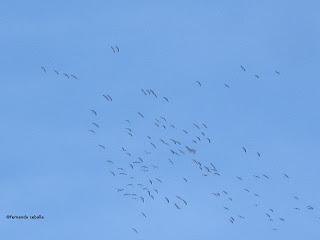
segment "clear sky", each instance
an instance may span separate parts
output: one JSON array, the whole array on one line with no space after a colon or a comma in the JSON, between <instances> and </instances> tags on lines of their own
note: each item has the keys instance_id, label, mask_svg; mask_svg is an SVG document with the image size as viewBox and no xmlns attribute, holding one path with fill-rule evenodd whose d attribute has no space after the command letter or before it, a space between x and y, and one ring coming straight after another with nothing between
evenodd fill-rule
<instances>
[{"instance_id":1,"label":"clear sky","mask_svg":"<svg viewBox=\"0 0 320 240\"><path fill-rule=\"evenodd\" d=\"M72 239L151 239L220 240L239 239L269 239L316 240L320 238L319 146L320 126L320 85L319 81L320 33L319 1L260 0L164 1L15 1L3 0L0 9L0 80L0 160L0 238L41 240ZM5 217L9 215L44 215L42 220L10 220ZM172 154L168 149L178 149L169 138L173 138L182 142L180 157ZM127 197L124 193L133 193L145 197L145 202ZM142 94L141 89L154 89L157 97ZM184 145L195 147L196 154L189 153ZM129 166L141 156L145 162ZM134 136L128 136L126 128L131 128ZM120 51L114 53L111 47L119 46ZM111 96L113 101L107 101L102 94ZM162 122L159 128L154 125L156 119ZM202 163L202 171L192 159ZM209 166L210 161L217 168L216 172ZM205 165L211 169L206 175ZM89 109L94 109L98 115L94 115ZM170 145L161 144L160 138ZM187 201L186 205L176 195ZM200 131L192 123L199 124ZM142 171L142 163L148 171ZM117 188L126 188L118 193ZM149 189L154 199L148 196ZM142 112L144 119L136 113ZM118 175L122 171L129 175ZM156 144L156 150L149 142ZM174 202L182 209L176 209ZM172 158L173 166L167 159ZM143 190L139 183L148 189Z\"/></svg>"}]
</instances>

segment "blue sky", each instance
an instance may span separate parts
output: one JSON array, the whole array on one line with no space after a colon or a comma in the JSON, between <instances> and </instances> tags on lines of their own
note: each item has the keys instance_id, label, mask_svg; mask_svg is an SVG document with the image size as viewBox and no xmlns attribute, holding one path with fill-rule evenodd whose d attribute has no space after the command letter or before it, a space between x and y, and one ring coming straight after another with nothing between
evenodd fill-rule
<instances>
[{"instance_id":1,"label":"blue sky","mask_svg":"<svg viewBox=\"0 0 320 240\"><path fill-rule=\"evenodd\" d=\"M0 106L2 111L0 125L1 136L0 238L55 239L191 239L319 239L320 207L318 150L320 145L319 111L320 89L318 68L320 31L319 3L315 1L228 1L221 1L7 1L3 1L0 8L1 80ZM203 131L213 142L209 144L204 138L195 146L197 155L187 154L178 157L172 156L158 140L173 137L190 144L191 136L200 135L192 123L203 123L209 127ZM115 190L131 183L141 182L159 191L154 200L148 198L144 204L124 197ZM135 179L119 176L113 177L110 172L121 166L131 173L129 163L138 155L160 168L144 173L137 166L132 173ZM200 170L192 163L192 159L207 163L213 162L221 175L202 176ZM19 215L43 214L46 219L37 221L7 220L6 214ZM163 116L177 128L160 129L154 126L154 119ZM156 90L158 98L143 95L140 88ZM95 135L87 131L93 128L92 121L100 125ZM164 182L148 185L148 179L161 178ZM122 145L132 153L132 159L121 152ZM188 203L187 207L177 200L176 195L182 196ZM109 94L113 99L112 103L105 101L101 94ZM151 136L158 149L153 149L146 136ZM79 79L65 78L62 73L75 74ZM266 216L270 208L274 209L271 223ZM121 52L114 54L109 46L119 46ZM127 136L126 127L133 128L134 137ZM181 204L182 210L175 209L173 202ZM98 149L97 144L105 144L106 150ZM168 161L169 156L176 162L172 167ZM94 109L99 113L96 118L89 110ZM233 225L229 220L230 216L237 218ZM165 203L164 196L170 197L170 204ZM244 193L243 188L250 188L250 194ZM132 232L132 227L138 229L139 235ZM186 136L181 129L187 129L190 133ZM211 193L221 193L221 197L215 197ZM140 211L146 212L147 218L141 216ZM314 210L307 210L308 205L314 206ZM145 118L140 118L137 112L143 113ZM151 155L145 155L144 150L151 151ZM243 153L242 146L246 147L248 153ZM241 176L244 181L239 181L235 176ZM45 74L41 69L41 65L47 69ZM163 95L169 99L169 103L163 100ZM245 66L246 72L241 70L240 65ZM255 152L263 154L260 159ZM61 73L57 76L54 69Z\"/></svg>"}]
</instances>

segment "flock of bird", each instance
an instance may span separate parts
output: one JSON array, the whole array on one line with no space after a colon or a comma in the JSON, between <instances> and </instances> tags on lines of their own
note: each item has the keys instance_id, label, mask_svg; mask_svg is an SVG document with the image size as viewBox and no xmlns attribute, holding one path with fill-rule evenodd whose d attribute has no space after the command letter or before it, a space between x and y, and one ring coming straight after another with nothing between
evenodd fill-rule
<instances>
[{"instance_id":1,"label":"flock of bird","mask_svg":"<svg viewBox=\"0 0 320 240\"><path fill-rule=\"evenodd\" d=\"M55 69L51 70L58 76L61 75L68 79L72 78L78 80L78 77L74 74L63 72L61 72ZM41 70L45 73L48 73L48 68L44 66L41 66Z\"/></svg>"},{"instance_id":2,"label":"flock of bird","mask_svg":"<svg viewBox=\"0 0 320 240\"><path fill-rule=\"evenodd\" d=\"M152 201L176 210L181 211L195 203L188 200L185 189L177 189L175 194L170 191L166 191L165 183L168 183L167 174L169 168L186 186L194 180L182 169L189 168L204 181L210 182L214 178L229 178L228 182L235 181L239 191L236 192L223 187L212 192L208 191L207 197L211 197L215 204L220 205L225 214L225 220L231 224L235 224L250 220L246 213L246 209L241 210L237 204L237 198L243 198L253 203L253 208L261 215L268 227L274 231L281 229L281 224L285 224L288 219L279 212L276 206L268 206L267 202L263 203L263 185L271 181L274 175L262 173L252 175L252 180L262 182L257 190L247 185L248 176L238 175L231 177L219 168L210 156L198 158L201 149L210 148L219 140L211 136L208 123L204 121L194 122L185 121L184 127L178 125L164 113L156 116L137 110L135 115L127 116L123 121L122 138L127 139L134 139L134 145L118 146L118 155L117 160L113 159L106 160L108 171L114 179L115 186L114 191L124 198L133 201L137 204L137 210L142 219L153 218L143 209ZM95 137L103 128L107 128L97 109L93 107L89 110L91 123L88 128L89 134ZM136 89L143 97L157 99L162 104L171 104L169 98L150 88ZM298 195L291 196L297 204L292 207L292 211L315 211L315 207L302 201ZM260 151L253 151L244 146L239 145L239 154L247 155L251 154L262 160L264 154ZM108 104L114 104L115 99L108 92L99 96ZM135 126L138 124L153 127L152 135L142 130L138 131ZM143 234L143 226L136 226L134 222L130 228L133 234ZM96 147L101 151L108 151L108 144L98 141L97 137ZM279 173L284 181L290 181L291 177L286 173ZM65 77L78 79L75 75L63 73ZM119 53L119 46L111 47L114 53ZM247 72L246 66L240 65L240 71ZM204 87L200 81L194 81L198 87ZM256 79L260 79L260 75L252 74ZM47 73L47 69L42 66L42 72ZM276 69L275 74L280 76L280 72ZM225 88L230 88L230 84L225 84ZM117 161L124 158L126 161ZM61 74L54 70L57 75ZM137 143L140 147L136 147Z\"/></svg>"}]
</instances>

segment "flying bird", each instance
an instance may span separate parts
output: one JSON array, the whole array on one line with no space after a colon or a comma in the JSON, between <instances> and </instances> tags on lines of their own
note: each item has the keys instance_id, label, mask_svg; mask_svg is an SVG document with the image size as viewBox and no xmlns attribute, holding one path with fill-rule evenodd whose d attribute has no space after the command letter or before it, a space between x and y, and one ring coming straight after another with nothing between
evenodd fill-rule
<instances>
[{"instance_id":1,"label":"flying bird","mask_svg":"<svg viewBox=\"0 0 320 240\"><path fill-rule=\"evenodd\" d=\"M146 91L143 89L140 90L145 94L143 95L147 95Z\"/></svg>"},{"instance_id":2,"label":"flying bird","mask_svg":"<svg viewBox=\"0 0 320 240\"><path fill-rule=\"evenodd\" d=\"M195 154L196 152L196 150L192 148L188 147L190 146L185 146L186 149L191 153Z\"/></svg>"},{"instance_id":3,"label":"flying bird","mask_svg":"<svg viewBox=\"0 0 320 240\"><path fill-rule=\"evenodd\" d=\"M246 71L245 67L242 65L240 66L243 71Z\"/></svg>"},{"instance_id":4,"label":"flying bird","mask_svg":"<svg viewBox=\"0 0 320 240\"><path fill-rule=\"evenodd\" d=\"M41 68L45 74L47 72L45 67L43 66L41 66Z\"/></svg>"},{"instance_id":5,"label":"flying bird","mask_svg":"<svg viewBox=\"0 0 320 240\"><path fill-rule=\"evenodd\" d=\"M69 79L70 78L68 74L67 73L63 73L63 75Z\"/></svg>"},{"instance_id":6,"label":"flying bird","mask_svg":"<svg viewBox=\"0 0 320 240\"><path fill-rule=\"evenodd\" d=\"M137 235L138 233L138 232L136 228L131 228Z\"/></svg>"},{"instance_id":7,"label":"flying bird","mask_svg":"<svg viewBox=\"0 0 320 240\"><path fill-rule=\"evenodd\" d=\"M105 150L107 148L103 145L99 144L98 146L103 149Z\"/></svg>"},{"instance_id":8,"label":"flying bird","mask_svg":"<svg viewBox=\"0 0 320 240\"><path fill-rule=\"evenodd\" d=\"M91 109L89 110L96 116L97 116L97 112L95 110Z\"/></svg>"},{"instance_id":9,"label":"flying bird","mask_svg":"<svg viewBox=\"0 0 320 240\"><path fill-rule=\"evenodd\" d=\"M283 174L284 176L285 177L289 179L289 176L285 173Z\"/></svg>"},{"instance_id":10,"label":"flying bird","mask_svg":"<svg viewBox=\"0 0 320 240\"><path fill-rule=\"evenodd\" d=\"M247 149L244 147L242 147L242 150L246 153L247 153Z\"/></svg>"},{"instance_id":11,"label":"flying bird","mask_svg":"<svg viewBox=\"0 0 320 240\"><path fill-rule=\"evenodd\" d=\"M103 94L103 97L108 101L112 101L112 97L111 99L110 95L107 95Z\"/></svg>"},{"instance_id":12,"label":"flying bird","mask_svg":"<svg viewBox=\"0 0 320 240\"><path fill-rule=\"evenodd\" d=\"M201 88L202 85L200 81L196 81L196 82Z\"/></svg>"},{"instance_id":13,"label":"flying bird","mask_svg":"<svg viewBox=\"0 0 320 240\"><path fill-rule=\"evenodd\" d=\"M144 115L142 113L138 112L139 116L143 118L144 118Z\"/></svg>"},{"instance_id":14,"label":"flying bird","mask_svg":"<svg viewBox=\"0 0 320 240\"><path fill-rule=\"evenodd\" d=\"M183 201L186 206L187 204L187 203L184 199L179 196L176 196L176 198L177 198L182 201Z\"/></svg>"},{"instance_id":15,"label":"flying bird","mask_svg":"<svg viewBox=\"0 0 320 240\"><path fill-rule=\"evenodd\" d=\"M178 203L175 203L175 207L180 210L181 208L176 204Z\"/></svg>"},{"instance_id":16,"label":"flying bird","mask_svg":"<svg viewBox=\"0 0 320 240\"><path fill-rule=\"evenodd\" d=\"M78 77L73 74L70 74L71 77L75 79L78 79Z\"/></svg>"}]
</instances>

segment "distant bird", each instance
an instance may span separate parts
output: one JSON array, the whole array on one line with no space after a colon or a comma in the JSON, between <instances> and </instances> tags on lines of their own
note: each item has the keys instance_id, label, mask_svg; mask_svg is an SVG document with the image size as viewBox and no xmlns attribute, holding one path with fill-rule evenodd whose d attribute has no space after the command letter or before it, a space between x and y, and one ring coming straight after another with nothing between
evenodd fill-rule
<instances>
[{"instance_id":1,"label":"distant bird","mask_svg":"<svg viewBox=\"0 0 320 240\"><path fill-rule=\"evenodd\" d=\"M226 88L230 88L230 85L229 85L225 83L224 85Z\"/></svg>"},{"instance_id":2,"label":"distant bird","mask_svg":"<svg viewBox=\"0 0 320 240\"><path fill-rule=\"evenodd\" d=\"M161 116L159 117L166 122L167 121L165 117Z\"/></svg>"},{"instance_id":3,"label":"distant bird","mask_svg":"<svg viewBox=\"0 0 320 240\"><path fill-rule=\"evenodd\" d=\"M149 89L149 91L153 96L157 98L157 94L151 89Z\"/></svg>"},{"instance_id":4,"label":"distant bird","mask_svg":"<svg viewBox=\"0 0 320 240\"><path fill-rule=\"evenodd\" d=\"M168 204L170 202L168 198L166 196L165 199L167 202Z\"/></svg>"},{"instance_id":5,"label":"distant bird","mask_svg":"<svg viewBox=\"0 0 320 240\"><path fill-rule=\"evenodd\" d=\"M92 133L97 133L93 130L92 129L88 130L88 131Z\"/></svg>"},{"instance_id":6,"label":"distant bird","mask_svg":"<svg viewBox=\"0 0 320 240\"><path fill-rule=\"evenodd\" d=\"M180 210L181 208L176 204L178 203L175 203L175 207Z\"/></svg>"},{"instance_id":7,"label":"distant bird","mask_svg":"<svg viewBox=\"0 0 320 240\"><path fill-rule=\"evenodd\" d=\"M78 77L73 74L70 74L71 77L75 79L78 79Z\"/></svg>"},{"instance_id":8,"label":"distant bird","mask_svg":"<svg viewBox=\"0 0 320 240\"><path fill-rule=\"evenodd\" d=\"M198 129L200 129L199 125L195 123L192 124Z\"/></svg>"},{"instance_id":9,"label":"distant bird","mask_svg":"<svg viewBox=\"0 0 320 240\"><path fill-rule=\"evenodd\" d=\"M93 124L96 128L100 128L100 125L94 122L92 122L92 126Z\"/></svg>"},{"instance_id":10,"label":"distant bird","mask_svg":"<svg viewBox=\"0 0 320 240\"><path fill-rule=\"evenodd\" d=\"M285 177L289 179L289 176L285 173L283 174L284 176Z\"/></svg>"},{"instance_id":11,"label":"distant bird","mask_svg":"<svg viewBox=\"0 0 320 240\"><path fill-rule=\"evenodd\" d=\"M257 152L258 157L261 157L261 153L259 152Z\"/></svg>"},{"instance_id":12,"label":"distant bird","mask_svg":"<svg viewBox=\"0 0 320 240\"><path fill-rule=\"evenodd\" d=\"M55 75L59 75L59 72L56 70L53 71L57 74Z\"/></svg>"},{"instance_id":13,"label":"distant bird","mask_svg":"<svg viewBox=\"0 0 320 240\"><path fill-rule=\"evenodd\" d=\"M242 147L242 150L246 153L247 153L247 149L244 147Z\"/></svg>"},{"instance_id":14,"label":"distant bird","mask_svg":"<svg viewBox=\"0 0 320 240\"><path fill-rule=\"evenodd\" d=\"M143 118L144 118L144 115L142 113L138 112L139 116Z\"/></svg>"},{"instance_id":15,"label":"distant bird","mask_svg":"<svg viewBox=\"0 0 320 240\"><path fill-rule=\"evenodd\" d=\"M308 207L307 205L307 209L310 210L314 210L314 207L313 207L309 205Z\"/></svg>"},{"instance_id":16,"label":"distant bird","mask_svg":"<svg viewBox=\"0 0 320 240\"><path fill-rule=\"evenodd\" d=\"M110 95L107 95L103 94L102 96L108 101L112 101L112 97L111 99Z\"/></svg>"},{"instance_id":17,"label":"distant bird","mask_svg":"<svg viewBox=\"0 0 320 240\"><path fill-rule=\"evenodd\" d=\"M47 72L45 67L43 66L41 66L41 68L45 74Z\"/></svg>"},{"instance_id":18,"label":"distant bird","mask_svg":"<svg viewBox=\"0 0 320 240\"><path fill-rule=\"evenodd\" d=\"M117 46L115 46L115 47L118 53L120 50L118 46Z\"/></svg>"},{"instance_id":19,"label":"distant bird","mask_svg":"<svg viewBox=\"0 0 320 240\"><path fill-rule=\"evenodd\" d=\"M185 182L189 182L188 181L184 176L183 179Z\"/></svg>"},{"instance_id":20,"label":"distant bird","mask_svg":"<svg viewBox=\"0 0 320 240\"><path fill-rule=\"evenodd\" d=\"M202 85L200 81L196 81L196 82L201 88Z\"/></svg>"},{"instance_id":21,"label":"distant bird","mask_svg":"<svg viewBox=\"0 0 320 240\"><path fill-rule=\"evenodd\" d=\"M186 206L187 204L186 200L185 200L179 196L176 196L176 198L177 198L182 201L183 201Z\"/></svg>"},{"instance_id":22,"label":"distant bird","mask_svg":"<svg viewBox=\"0 0 320 240\"><path fill-rule=\"evenodd\" d=\"M163 97L163 99L167 101L168 103L169 101L167 97Z\"/></svg>"},{"instance_id":23,"label":"distant bird","mask_svg":"<svg viewBox=\"0 0 320 240\"><path fill-rule=\"evenodd\" d=\"M242 65L240 66L243 71L246 71L245 67Z\"/></svg>"},{"instance_id":24,"label":"distant bird","mask_svg":"<svg viewBox=\"0 0 320 240\"><path fill-rule=\"evenodd\" d=\"M258 80L260 77L260 76L256 74L254 75Z\"/></svg>"},{"instance_id":25,"label":"distant bird","mask_svg":"<svg viewBox=\"0 0 320 240\"><path fill-rule=\"evenodd\" d=\"M280 75L280 72L276 70L275 69L275 73L279 75Z\"/></svg>"},{"instance_id":26,"label":"distant bird","mask_svg":"<svg viewBox=\"0 0 320 240\"><path fill-rule=\"evenodd\" d=\"M116 54L116 51L114 47L112 45L111 48L114 54L115 52Z\"/></svg>"},{"instance_id":27,"label":"distant bird","mask_svg":"<svg viewBox=\"0 0 320 240\"><path fill-rule=\"evenodd\" d=\"M147 95L146 91L143 89L140 90L145 94L143 95Z\"/></svg>"},{"instance_id":28,"label":"distant bird","mask_svg":"<svg viewBox=\"0 0 320 240\"><path fill-rule=\"evenodd\" d=\"M188 147L190 146L185 146L186 149L191 153L195 154L196 152L196 150L192 148Z\"/></svg>"},{"instance_id":29,"label":"distant bird","mask_svg":"<svg viewBox=\"0 0 320 240\"><path fill-rule=\"evenodd\" d=\"M105 150L107 148L103 145L99 144L98 146L103 149Z\"/></svg>"},{"instance_id":30,"label":"distant bird","mask_svg":"<svg viewBox=\"0 0 320 240\"><path fill-rule=\"evenodd\" d=\"M95 110L91 109L89 110L96 116L97 116L97 112Z\"/></svg>"},{"instance_id":31,"label":"distant bird","mask_svg":"<svg viewBox=\"0 0 320 240\"><path fill-rule=\"evenodd\" d=\"M176 140L171 138L170 140L176 145L176 144L181 145L181 143L180 142Z\"/></svg>"},{"instance_id":32,"label":"distant bird","mask_svg":"<svg viewBox=\"0 0 320 240\"><path fill-rule=\"evenodd\" d=\"M63 75L69 79L70 78L68 74L67 73L63 73Z\"/></svg>"},{"instance_id":33,"label":"distant bird","mask_svg":"<svg viewBox=\"0 0 320 240\"><path fill-rule=\"evenodd\" d=\"M136 228L131 228L137 235L138 233L138 232Z\"/></svg>"},{"instance_id":34,"label":"distant bird","mask_svg":"<svg viewBox=\"0 0 320 240\"><path fill-rule=\"evenodd\" d=\"M147 218L146 214L143 212L141 212L141 215L145 217L146 218Z\"/></svg>"}]
</instances>

